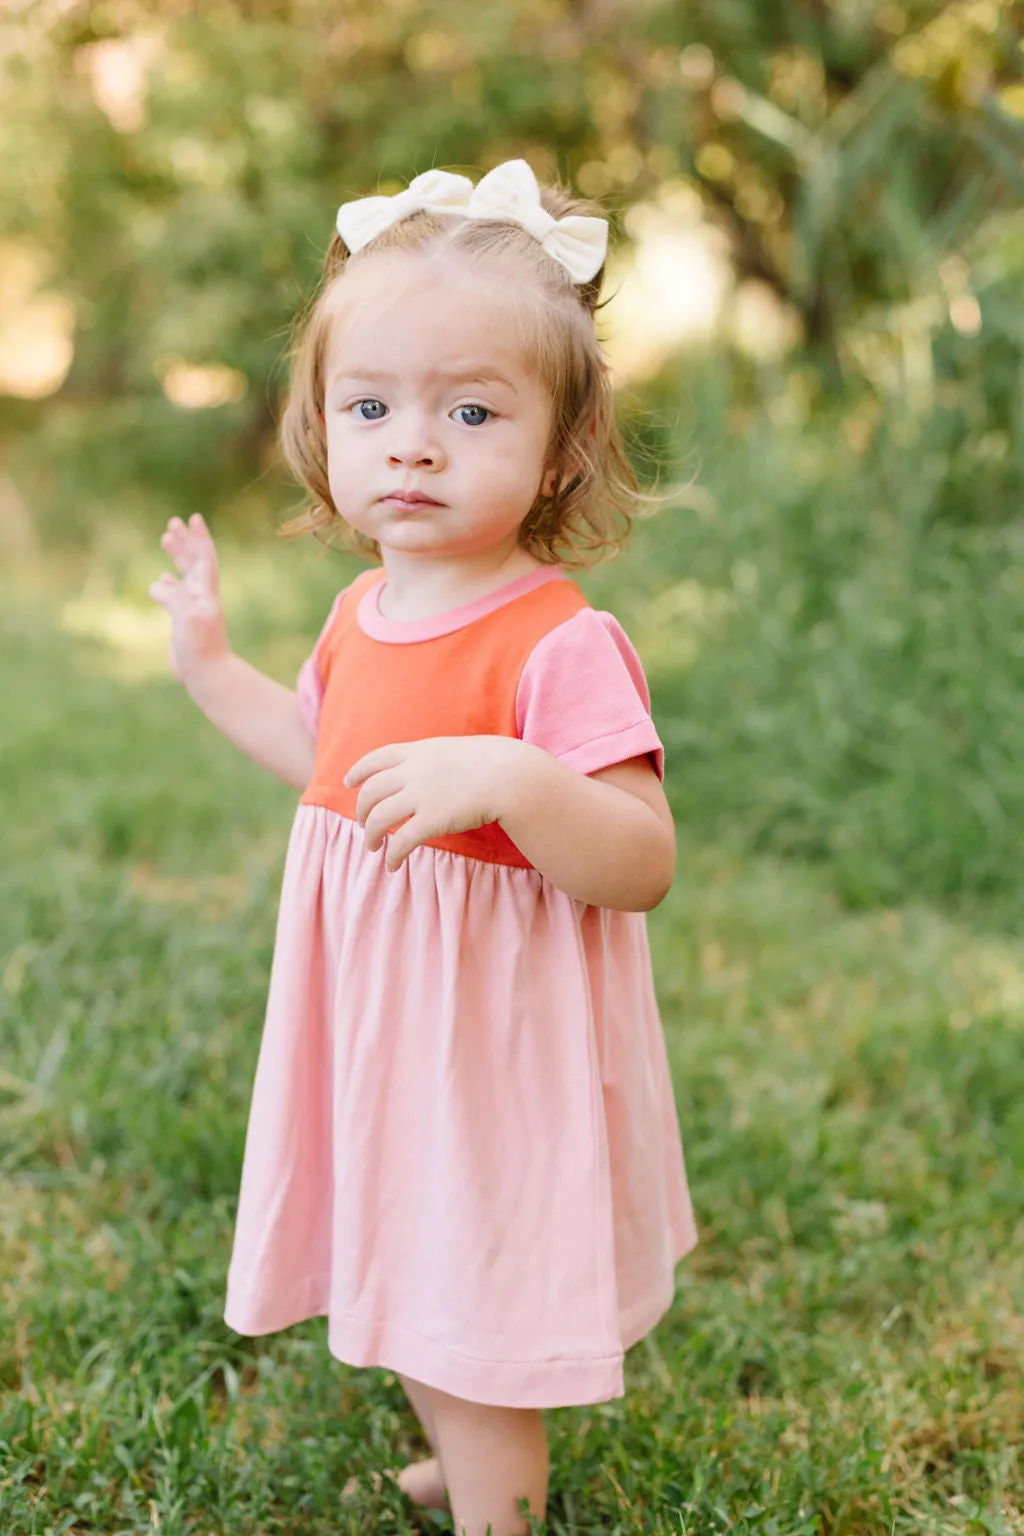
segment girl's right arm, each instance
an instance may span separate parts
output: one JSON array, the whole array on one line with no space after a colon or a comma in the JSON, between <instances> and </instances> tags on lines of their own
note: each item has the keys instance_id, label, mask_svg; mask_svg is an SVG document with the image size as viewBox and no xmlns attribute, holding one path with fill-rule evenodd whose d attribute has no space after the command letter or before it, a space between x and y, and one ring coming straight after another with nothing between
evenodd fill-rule
<instances>
[{"instance_id":1,"label":"girl's right arm","mask_svg":"<svg viewBox=\"0 0 1024 1536\"><path fill-rule=\"evenodd\" d=\"M172 622L171 669L206 716L241 750L281 779L303 790L312 775L316 745L302 717L297 692L281 685L235 655L230 649L220 594L215 546L202 517L196 513L186 526L179 517L171 519L160 543L182 572L181 581L165 571L149 589L151 597L169 610Z\"/></svg>"}]
</instances>

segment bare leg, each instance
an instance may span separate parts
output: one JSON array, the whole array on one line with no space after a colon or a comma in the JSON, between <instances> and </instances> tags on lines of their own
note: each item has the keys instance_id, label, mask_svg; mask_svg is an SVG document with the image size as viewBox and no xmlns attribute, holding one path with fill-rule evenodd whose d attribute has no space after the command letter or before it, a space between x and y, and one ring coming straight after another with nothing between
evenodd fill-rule
<instances>
[{"instance_id":1,"label":"bare leg","mask_svg":"<svg viewBox=\"0 0 1024 1536\"><path fill-rule=\"evenodd\" d=\"M419 1421L434 1456L439 1459L438 1443L435 1428L429 1388L411 1378L399 1374L398 1378L409 1401Z\"/></svg>"},{"instance_id":2,"label":"bare leg","mask_svg":"<svg viewBox=\"0 0 1024 1536\"><path fill-rule=\"evenodd\" d=\"M499 1407L466 1401L432 1388L422 1388L428 1395L436 1436L430 1436L443 1461L456 1536L527 1536L529 1524L518 1511L518 1500L527 1498L529 1511L539 1519L545 1518L549 1475L549 1454L546 1426L540 1410Z\"/></svg>"},{"instance_id":3,"label":"bare leg","mask_svg":"<svg viewBox=\"0 0 1024 1536\"><path fill-rule=\"evenodd\" d=\"M433 1453L431 1458L412 1463L398 1474L397 1483L400 1489L416 1503L429 1508L448 1509L448 1503L431 1400L431 1389L411 1378L399 1374L399 1380L418 1419Z\"/></svg>"}]
</instances>

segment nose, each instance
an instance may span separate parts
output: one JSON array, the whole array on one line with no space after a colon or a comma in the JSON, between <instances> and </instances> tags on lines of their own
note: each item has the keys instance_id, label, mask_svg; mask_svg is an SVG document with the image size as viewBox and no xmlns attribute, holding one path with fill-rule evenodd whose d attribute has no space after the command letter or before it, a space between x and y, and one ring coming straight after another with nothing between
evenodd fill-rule
<instances>
[{"instance_id":1,"label":"nose","mask_svg":"<svg viewBox=\"0 0 1024 1536\"><path fill-rule=\"evenodd\" d=\"M418 411L407 411L394 414L392 434L388 452L389 463L394 466L430 470L438 470L444 466L445 454L436 425L429 413Z\"/></svg>"}]
</instances>

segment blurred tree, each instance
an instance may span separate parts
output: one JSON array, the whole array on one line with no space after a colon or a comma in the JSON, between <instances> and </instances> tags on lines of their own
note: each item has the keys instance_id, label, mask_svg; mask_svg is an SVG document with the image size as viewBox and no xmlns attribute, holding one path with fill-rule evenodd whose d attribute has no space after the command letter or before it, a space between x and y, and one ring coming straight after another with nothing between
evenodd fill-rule
<instances>
[{"instance_id":1,"label":"blurred tree","mask_svg":"<svg viewBox=\"0 0 1024 1536\"><path fill-rule=\"evenodd\" d=\"M800 311L808 356L828 387L855 378L884 395L890 356L913 357L933 382L937 355L955 375L967 337L973 387L986 389L990 363L1001 381L988 402L1019 466L1024 463L1024 394L1019 321L1002 285L1019 275L1024 103L1019 11L1007 0L757 3L721 5L664 0L529 0L521 5L401 0L220 0L156 5L124 0L23 0L0 17L0 213L3 232L46 253L48 284L71 299L76 317L74 361L56 398L39 406L59 494L102 499L132 481L206 508L269 465L289 322L312 287L338 202L376 188L396 189L431 164L473 171L518 154L602 199L615 219L670 178L690 180L729 236L739 272L762 279Z\"/></svg>"}]
</instances>

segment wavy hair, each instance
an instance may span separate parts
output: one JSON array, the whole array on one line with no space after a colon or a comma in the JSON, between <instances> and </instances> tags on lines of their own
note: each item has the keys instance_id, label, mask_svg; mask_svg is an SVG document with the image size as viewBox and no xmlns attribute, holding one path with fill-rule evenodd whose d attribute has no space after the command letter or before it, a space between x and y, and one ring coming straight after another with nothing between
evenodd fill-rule
<instances>
[{"instance_id":1,"label":"wavy hair","mask_svg":"<svg viewBox=\"0 0 1024 1536\"><path fill-rule=\"evenodd\" d=\"M350 552L380 564L380 544L348 525L335 508L329 487L324 416L324 368L327 344L348 271L386 251L414 252L448 261L455 255L474 266L511 271L509 316L517 326L529 361L552 399L552 428L546 465L557 470L553 495L538 494L519 529L519 544L542 562L582 570L618 554L643 503L658 500L640 492L615 419L610 369L594 324L606 268L581 285L523 229L514 223L421 211L402 219L352 255L336 232L330 241L317 290L295 324L290 347L291 381L280 429L281 449L290 469L312 498L307 510L279 527L281 537L328 533ZM600 211L554 185L541 187L542 206L556 218Z\"/></svg>"}]
</instances>

